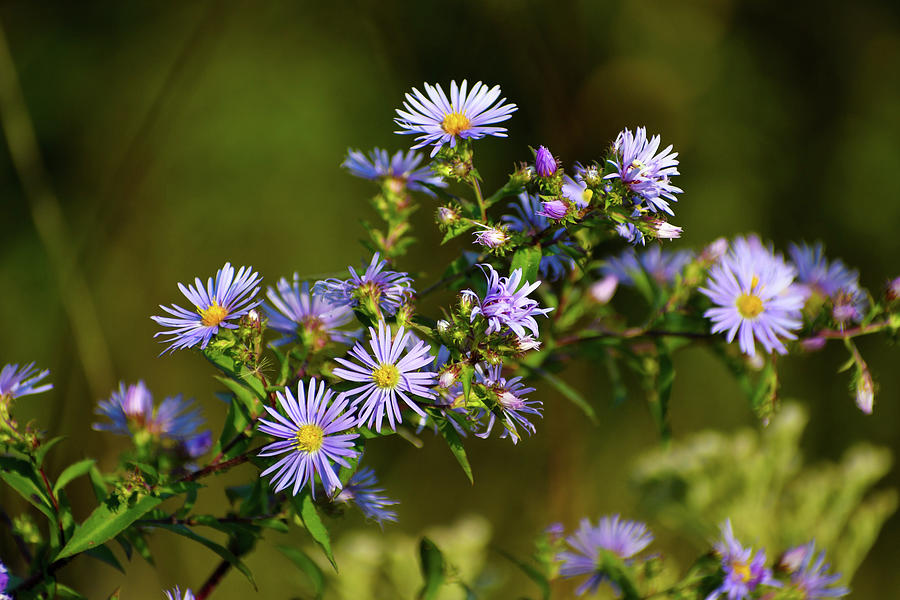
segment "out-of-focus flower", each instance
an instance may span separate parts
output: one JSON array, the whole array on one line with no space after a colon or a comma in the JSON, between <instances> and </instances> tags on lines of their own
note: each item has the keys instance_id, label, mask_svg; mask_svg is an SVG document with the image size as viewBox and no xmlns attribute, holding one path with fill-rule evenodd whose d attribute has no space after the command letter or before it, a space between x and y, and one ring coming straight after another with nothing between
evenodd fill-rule
<instances>
[{"instance_id":1,"label":"out-of-focus flower","mask_svg":"<svg viewBox=\"0 0 900 600\"><path fill-rule=\"evenodd\" d=\"M713 263L719 260L728 250L729 244L726 238L722 237L715 240L705 247L699 256L700 260L706 263Z\"/></svg>"},{"instance_id":2,"label":"out-of-focus flower","mask_svg":"<svg viewBox=\"0 0 900 600\"><path fill-rule=\"evenodd\" d=\"M298 382L296 398L289 387L275 393L284 415L270 406L264 406L273 420L261 418L258 428L259 432L281 439L262 448L258 456L267 457L287 454L261 473L260 478L273 472L272 481L276 493L292 485L292 492L295 496L309 481L312 496L315 497L315 476L317 475L329 494L342 487L332 463L346 467L350 466L346 459L353 459L359 454L353 447L353 440L360 435L356 433L343 433L355 427L357 419L354 410L345 411L350 400L343 394L335 395L324 383L311 378L306 392L302 381Z\"/></svg>"},{"instance_id":3,"label":"out-of-focus flower","mask_svg":"<svg viewBox=\"0 0 900 600\"><path fill-rule=\"evenodd\" d=\"M686 250L672 252L661 249L658 245L652 245L644 250L637 252L632 249L628 249L618 256L609 258L601 268L601 272L608 277L615 277L619 284L627 286L635 285L634 277L643 271L654 281L659 285L668 285L674 283L676 277L693 258L693 252Z\"/></svg>"},{"instance_id":4,"label":"out-of-focus flower","mask_svg":"<svg viewBox=\"0 0 900 600\"><path fill-rule=\"evenodd\" d=\"M345 280L332 278L316 282L313 288L313 296L319 295L332 304L356 307L362 302L371 302L389 315L394 315L402 304L406 303L416 292L411 286L413 279L405 272L398 272L385 269L388 261L380 259L380 254L376 252L364 273L360 276L353 267L348 267L351 277Z\"/></svg>"},{"instance_id":5,"label":"out-of-focus flower","mask_svg":"<svg viewBox=\"0 0 900 600\"><path fill-rule=\"evenodd\" d=\"M573 178L567 175L563 177L562 196L575 204L578 209L583 209L588 206L593 193L587 186L584 180L580 177Z\"/></svg>"},{"instance_id":6,"label":"out-of-focus flower","mask_svg":"<svg viewBox=\"0 0 900 600\"><path fill-rule=\"evenodd\" d=\"M842 329L847 323L854 322L861 322L868 306L868 300L864 292L859 287L848 287L839 289L832 297L832 316L834 320Z\"/></svg>"},{"instance_id":7,"label":"out-of-focus flower","mask_svg":"<svg viewBox=\"0 0 900 600\"><path fill-rule=\"evenodd\" d=\"M415 88L405 95L406 100L403 104L403 109L397 109L395 122L401 129L395 133L417 135L413 150L430 144L434 146L430 156L435 155L447 143L452 149L460 139L479 139L487 135L506 137L506 128L494 125L508 119L517 108L515 104L504 104L506 98L498 99L501 93L499 85L489 89L479 81L469 90L465 79L459 87L455 81L451 82L449 99L439 85L424 84L426 95Z\"/></svg>"},{"instance_id":8,"label":"out-of-focus flower","mask_svg":"<svg viewBox=\"0 0 900 600\"><path fill-rule=\"evenodd\" d=\"M53 385L48 383L42 385L38 385L50 372L46 369L38 372L33 362L19 368L19 364L6 364L0 371L0 398L5 398L11 400L27 395L37 394L52 389Z\"/></svg>"},{"instance_id":9,"label":"out-of-focus flower","mask_svg":"<svg viewBox=\"0 0 900 600\"><path fill-rule=\"evenodd\" d=\"M373 470L369 468L361 468L353 475L335 499L337 502L354 503L364 514L368 518L374 520L382 526L385 521L397 522L397 513L388 507L398 504L398 502L383 495L384 489L376 487L378 482Z\"/></svg>"},{"instance_id":10,"label":"out-of-focus flower","mask_svg":"<svg viewBox=\"0 0 900 600\"><path fill-rule=\"evenodd\" d=\"M549 150L544 146L539 146L535 159L535 169L538 175L542 177L550 177L554 175L558 168L558 163Z\"/></svg>"},{"instance_id":11,"label":"out-of-focus flower","mask_svg":"<svg viewBox=\"0 0 900 600\"><path fill-rule=\"evenodd\" d=\"M892 302L900 299L900 276L887 283L886 290L886 296L888 301Z\"/></svg>"},{"instance_id":12,"label":"out-of-focus flower","mask_svg":"<svg viewBox=\"0 0 900 600\"><path fill-rule=\"evenodd\" d=\"M600 280L592 284L589 289L589 293L592 299L599 304L606 304L611 300L617 288L619 281L617 276L609 274Z\"/></svg>"},{"instance_id":13,"label":"out-of-focus flower","mask_svg":"<svg viewBox=\"0 0 900 600\"><path fill-rule=\"evenodd\" d=\"M534 415L541 416L542 402L528 399L524 396L536 390L521 383L521 377L515 377L508 380L501 376L502 365L495 365L484 368L479 364L476 368L476 380L490 389L495 393L503 420L504 430L500 437L510 437L515 445L520 438L517 426L521 427L528 433L532 435L535 431L535 425L528 420L528 415ZM484 432L476 435L483 438L487 438L491 432L496 420L495 412L490 412L488 424Z\"/></svg>"},{"instance_id":14,"label":"out-of-focus flower","mask_svg":"<svg viewBox=\"0 0 900 600\"><path fill-rule=\"evenodd\" d=\"M562 562L559 575L568 578L584 575L589 575L588 579L577 588L576 593L581 595L588 591L594 593L607 576L599 570L600 561L599 550L603 549L611 552L623 560L629 559L641 551L652 542L653 536L648 530L645 524L637 521L621 520L619 515L601 518L597 526L593 526L589 519L583 519L574 535L567 537L566 541L573 551L561 552L556 559Z\"/></svg>"},{"instance_id":15,"label":"out-of-focus flower","mask_svg":"<svg viewBox=\"0 0 900 600\"><path fill-rule=\"evenodd\" d=\"M10 596L5 593L6 592L9 580L9 576L7 567L0 561L0 600L11 600Z\"/></svg>"},{"instance_id":16,"label":"out-of-focus flower","mask_svg":"<svg viewBox=\"0 0 900 600\"><path fill-rule=\"evenodd\" d=\"M118 390L113 392L108 400L99 402L94 414L107 417L110 422L92 424L93 430L106 431L117 434L131 436L140 432L146 432L156 439L177 441L183 444L197 436L197 429L203 425L204 421L199 410L192 407L192 401L186 400L180 395L165 398L159 406L155 407L151 393L143 381L126 386L122 381Z\"/></svg>"},{"instance_id":17,"label":"out-of-focus flower","mask_svg":"<svg viewBox=\"0 0 900 600\"><path fill-rule=\"evenodd\" d=\"M753 555L752 548L745 548L738 542L734 536L730 520L726 520L722 527L722 539L715 544L715 550L721 559L721 565L724 575L721 585L708 596L706 600L714 600L722 595L727 596L728 600L742 600L747 597L760 585L780 587L780 583L772 577L772 572L765 567L766 555L762 550Z\"/></svg>"},{"instance_id":18,"label":"out-of-focus flower","mask_svg":"<svg viewBox=\"0 0 900 600\"><path fill-rule=\"evenodd\" d=\"M812 246L805 243L789 245L789 253L797 271L797 285L806 290L808 295L817 294L824 297L831 297L841 289L853 288L858 287L858 272L850 269L839 259L829 262L825 257L823 244L819 242Z\"/></svg>"},{"instance_id":19,"label":"out-of-focus flower","mask_svg":"<svg viewBox=\"0 0 900 600\"><path fill-rule=\"evenodd\" d=\"M473 303L470 319L474 320L480 313L488 321L487 334L498 332L508 328L520 337L525 337L527 328L535 336L539 335L538 326L534 316L541 315L546 316L553 308L540 309L537 301L527 296L539 287L541 282L530 283L522 281L522 269L516 269L507 277L500 277L496 270L489 264L479 265L487 278L487 291L482 301L473 290L463 290L462 295L471 299Z\"/></svg>"},{"instance_id":20,"label":"out-of-focus flower","mask_svg":"<svg viewBox=\"0 0 900 600\"><path fill-rule=\"evenodd\" d=\"M712 332L725 332L729 343L738 337L741 350L747 355L756 356L755 341L761 343L767 352L787 353L782 339L796 339L792 331L799 329L802 324L800 311L804 303L804 292L793 285L795 270L763 245L756 236L746 238L740 237L735 239L728 254L710 269L706 287L699 288L701 292L709 297L716 306L706 311L704 315L713 321Z\"/></svg>"},{"instance_id":21,"label":"out-of-focus flower","mask_svg":"<svg viewBox=\"0 0 900 600\"><path fill-rule=\"evenodd\" d=\"M359 335L358 330L353 332L338 329L354 320L352 308L347 305L336 305L321 297L311 295L308 282L299 282L299 275L295 273L292 284L282 277L277 284L277 289L268 288L267 296L272 306L264 302L263 307L267 314L269 327L283 334L283 337L273 342L275 346L297 341L302 338L298 328L307 336L314 349L321 349L330 341L349 344Z\"/></svg>"},{"instance_id":22,"label":"out-of-focus flower","mask_svg":"<svg viewBox=\"0 0 900 600\"><path fill-rule=\"evenodd\" d=\"M184 295L196 308L192 312L174 304L169 307L159 306L172 317L156 316L150 317L157 323L169 329L157 333L154 337L165 335L172 336L162 341L171 344L164 352L171 352L177 349L193 347L199 345L201 349L205 349L211 338L219 332L219 328L236 329L238 320L262 302L254 299L259 290L260 276L249 267L241 267L236 273L230 263L225 263L222 269L218 270L215 279L209 278L205 287L198 277L193 285L185 286L179 283L178 287Z\"/></svg>"},{"instance_id":23,"label":"out-of-focus flower","mask_svg":"<svg viewBox=\"0 0 900 600\"><path fill-rule=\"evenodd\" d=\"M440 177L434 174L428 166L419 167L423 157L412 149L405 154L401 151L397 151L393 156L389 157L388 152L378 147L369 152L368 157L359 150L348 150L348 154L341 166L349 170L351 174L364 179L375 180L383 178L390 179L411 190L426 193L434 198L435 194L428 186L446 187L447 183Z\"/></svg>"},{"instance_id":24,"label":"out-of-focus flower","mask_svg":"<svg viewBox=\"0 0 900 600\"><path fill-rule=\"evenodd\" d=\"M679 174L677 168L677 153L672 153L671 145L657 154L660 144L660 136L657 135L648 140L645 127L638 127L634 134L627 128L620 133L614 145L615 159L609 161L617 171L608 175L606 179L618 178L635 195L637 203L643 201L652 212L662 211L674 215L667 201L677 201L675 194L684 191L670 183L669 177Z\"/></svg>"},{"instance_id":25,"label":"out-of-focus flower","mask_svg":"<svg viewBox=\"0 0 900 600\"><path fill-rule=\"evenodd\" d=\"M509 235L502 227L481 226L484 228L480 231L475 233L475 242L481 245L491 248L497 248L504 245L509 239Z\"/></svg>"},{"instance_id":26,"label":"out-of-focus flower","mask_svg":"<svg viewBox=\"0 0 900 600\"><path fill-rule=\"evenodd\" d=\"M361 404L357 423L380 431L386 413L390 428L396 430L396 425L402 422L397 396L421 417L426 416L410 396L433 398L435 394L430 388L436 382L436 373L421 370L433 360L429 346L424 342L420 341L407 351L407 347L411 334L400 327L396 335L392 337L391 327L380 320L377 333L373 328L369 328L371 354L359 342L349 351L349 356L357 360L359 364L340 358L334 359L345 368L335 368L332 374L345 380L361 384L345 393L349 396L357 396L353 402L354 407Z\"/></svg>"},{"instance_id":27,"label":"out-of-focus flower","mask_svg":"<svg viewBox=\"0 0 900 600\"><path fill-rule=\"evenodd\" d=\"M834 586L841 578L841 574L827 574L831 566L825 562L825 551L815 554L815 541L807 544L790 549L784 554L779 562L779 567L790 573L790 586L798 591L802 600L825 600L829 598L838 598L848 595L850 590L844 586Z\"/></svg>"}]
</instances>

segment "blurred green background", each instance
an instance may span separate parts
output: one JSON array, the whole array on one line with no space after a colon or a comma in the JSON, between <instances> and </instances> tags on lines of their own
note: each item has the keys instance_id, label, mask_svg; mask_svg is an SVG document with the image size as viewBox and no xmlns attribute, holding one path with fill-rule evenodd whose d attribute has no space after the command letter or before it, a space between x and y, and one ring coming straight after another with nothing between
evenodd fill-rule
<instances>
[{"instance_id":1,"label":"blurred green background","mask_svg":"<svg viewBox=\"0 0 900 600\"><path fill-rule=\"evenodd\" d=\"M686 236L670 247L698 247L719 236L755 230L784 248L789 239L824 240L830 254L862 269L862 282L877 294L888 277L900 276L900 3L885 1L798 3L722 0L622 2L481 0L446 3L356 0L325 2L38 2L0 1L0 17L68 235L54 262L34 222L49 218L43 207L33 213L4 143L0 149L0 363L33 361L52 370L53 391L19 403L19 421L34 419L51 434L70 436L49 458L54 473L76 457L100 456L102 468L111 469L125 440L91 431L93 405L121 380L145 379L158 398L180 392L197 398L215 430L224 418L210 367L189 351L160 358L152 316L160 303L183 302L175 283L211 275L225 262L254 265L270 283L295 271L310 277L342 270L365 259L359 217L372 217L365 201L373 189L338 169L348 147L406 149L412 138L393 135L393 112L410 86L465 78L499 84L519 109L508 123L509 138L479 142L476 157L488 187L500 185L515 161L529 159L528 145L546 144L567 163L595 160L623 126L645 125L680 151L683 195L675 209ZM428 438L424 450L392 438L372 446L367 458L399 505L400 523L386 529L412 535L472 512L488 517L496 545L523 556L531 551L531 539L553 520L574 528L578 518L619 511L636 518L628 468L632 456L657 444L654 426L640 397L613 408L607 381L583 363L564 373L595 402L601 423L591 426L565 398L541 389L546 411L535 436L514 447L506 440L473 441L468 446L477 484L470 487L442 442ZM844 357L838 348L782 360L782 396L800 399L812 412L803 447L811 461L836 458L861 439L900 450L900 352L878 340L861 341L879 386L874 416L861 415L848 395L846 374L834 374ZM201 585L219 557L161 531L154 539L158 570L135 558L127 576L85 557L62 571L64 580L97 599L121 584L124 599L160 598L161 587ZM672 411L676 439L705 428L733 430L756 422L726 370L702 349L679 353ZM886 590L900 589L900 518L893 517L853 582L856 598L883 598ZM428 199L414 219L420 242L400 266L429 283L467 241L439 248ZM302 576L267 545L248 559L264 596L286 598L302 594ZM89 360L82 360L71 316L84 320L86 292L93 304L99 336L88 334ZM198 509L220 510L220 487L257 476L249 465L211 483ZM688 559L704 546L679 546L673 533L656 526L661 549ZM214 597L243 599L253 588L233 572ZM508 586L494 597L535 592L523 576L498 570ZM93 502L85 480L71 487L76 514L83 519ZM15 549L4 534L0 556L11 562ZM359 528L357 515L335 524L336 531ZM4 488L0 504L22 509ZM896 466L883 486L900 485ZM74 264L83 280L59 273ZM449 301L449 293L424 308Z\"/></svg>"}]
</instances>

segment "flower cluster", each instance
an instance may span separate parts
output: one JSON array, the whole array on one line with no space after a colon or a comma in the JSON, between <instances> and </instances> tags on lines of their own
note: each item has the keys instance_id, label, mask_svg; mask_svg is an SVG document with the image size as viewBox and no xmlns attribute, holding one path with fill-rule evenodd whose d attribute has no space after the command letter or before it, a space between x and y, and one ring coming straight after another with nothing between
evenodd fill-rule
<instances>
[{"instance_id":1,"label":"flower cluster","mask_svg":"<svg viewBox=\"0 0 900 600\"><path fill-rule=\"evenodd\" d=\"M659 153L660 136L656 135L648 140L645 127L638 127L634 134L627 128L619 134L614 145L615 157L608 162L616 169L605 179L619 179L633 194L634 204L645 207L653 212L661 211L669 214L673 213L667 201L677 201L675 194L682 193L681 189L671 184L669 177L679 174L677 168L677 153L673 153L671 144Z\"/></svg>"}]
</instances>

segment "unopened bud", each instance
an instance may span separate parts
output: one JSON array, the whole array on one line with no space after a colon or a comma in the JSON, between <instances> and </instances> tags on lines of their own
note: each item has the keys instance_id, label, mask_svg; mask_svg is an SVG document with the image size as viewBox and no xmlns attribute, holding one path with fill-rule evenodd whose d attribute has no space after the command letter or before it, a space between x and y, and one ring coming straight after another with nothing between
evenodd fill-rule
<instances>
[{"instance_id":1,"label":"unopened bud","mask_svg":"<svg viewBox=\"0 0 900 600\"><path fill-rule=\"evenodd\" d=\"M455 208L447 206L442 206L437 208L437 220L440 225L450 225L456 222L459 218L459 211Z\"/></svg>"},{"instance_id":2,"label":"unopened bud","mask_svg":"<svg viewBox=\"0 0 900 600\"><path fill-rule=\"evenodd\" d=\"M568 211L568 207L565 202L559 199L555 199L550 201L542 202L543 209L537 213L537 214L556 220L564 218Z\"/></svg>"},{"instance_id":3,"label":"unopened bud","mask_svg":"<svg viewBox=\"0 0 900 600\"><path fill-rule=\"evenodd\" d=\"M900 300L900 277L898 277L890 281L889 281L886 287L886 299L890 302Z\"/></svg>"},{"instance_id":4,"label":"unopened bud","mask_svg":"<svg viewBox=\"0 0 900 600\"><path fill-rule=\"evenodd\" d=\"M862 369L857 380L855 394L855 398L856 404L860 410L866 414L872 414L874 401L874 383L867 369Z\"/></svg>"},{"instance_id":5,"label":"unopened bud","mask_svg":"<svg viewBox=\"0 0 900 600\"><path fill-rule=\"evenodd\" d=\"M682 228L661 220L653 220L651 223L658 239L676 239L680 238L683 231Z\"/></svg>"},{"instance_id":6,"label":"unopened bud","mask_svg":"<svg viewBox=\"0 0 900 600\"><path fill-rule=\"evenodd\" d=\"M820 350L825 346L827 340L823 337L815 337L811 338L805 339L800 342L801 348L808 352L812 352Z\"/></svg>"},{"instance_id":7,"label":"unopened bud","mask_svg":"<svg viewBox=\"0 0 900 600\"><path fill-rule=\"evenodd\" d=\"M436 327L439 333L445 333L449 330L450 326L449 320L441 319L437 321Z\"/></svg>"},{"instance_id":8,"label":"unopened bud","mask_svg":"<svg viewBox=\"0 0 900 600\"><path fill-rule=\"evenodd\" d=\"M438 381L440 386L444 388L450 388L458 379L461 370L459 366L455 364L453 365L449 365L442 369L439 375Z\"/></svg>"},{"instance_id":9,"label":"unopened bud","mask_svg":"<svg viewBox=\"0 0 900 600\"><path fill-rule=\"evenodd\" d=\"M535 169L537 174L542 177L550 177L554 175L558 168L558 163L549 150L544 146L539 146L535 159Z\"/></svg>"},{"instance_id":10,"label":"unopened bud","mask_svg":"<svg viewBox=\"0 0 900 600\"><path fill-rule=\"evenodd\" d=\"M248 314L248 320L255 325L259 323L260 322L260 318L259 314L256 309L251 309Z\"/></svg>"},{"instance_id":11,"label":"unopened bud","mask_svg":"<svg viewBox=\"0 0 900 600\"><path fill-rule=\"evenodd\" d=\"M700 260L707 263L713 263L719 260L728 251L728 241L724 238L718 238L704 248L700 255Z\"/></svg>"}]
</instances>

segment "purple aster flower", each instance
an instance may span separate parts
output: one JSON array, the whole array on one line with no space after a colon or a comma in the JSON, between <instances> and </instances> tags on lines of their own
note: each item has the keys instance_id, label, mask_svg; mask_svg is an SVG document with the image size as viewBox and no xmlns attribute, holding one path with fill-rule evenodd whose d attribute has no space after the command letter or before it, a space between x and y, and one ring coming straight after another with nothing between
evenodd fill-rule
<instances>
[{"instance_id":1,"label":"purple aster flower","mask_svg":"<svg viewBox=\"0 0 900 600\"><path fill-rule=\"evenodd\" d=\"M536 214L538 214L545 217L556 220L564 218L568 212L568 206L562 200L554 199L554 200L542 202L542 210Z\"/></svg>"},{"instance_id":2,"label":"purple aster flower","mask_svg":"<svg viewBox=\"0 0 900 600\"><path fill-rule=\"evenodd\" d=\"M516 215L504 215L500 218L510 230L524 233L532 237L539 235L551 225L550 221L542 214L543 210L542 203L538 196L528 194L523 192L518 197L518 203L511 204ZM556 280L563 276L576 264L571 257L560 254L550 254L542 257L539 267L539 272L542 277L552 280ZM553 241L556 245L545 249L545 252L554 250L559 246L566 246L568 242L559 240L565 235L565 231L560 229L553 236Z\"/></svg>"},{"instance_id":3,"label":"purple aster flower","mask_svg":"<svg viewBox=\"0 0 900 600\"><path fill-rule=\"evenodd\" d=\"M346 280L332 278L317 282L313 289L313 296L320 295L327 301L333 304L355 307L362 301L371 301L389 315L394 315L400 307L411 299L415 292L411 285L413 280L407 273L385 270L388 260L380 260L380 253L375 253L364 273L360 276L353 267L348 267L352 276Z\"/></svg>"},{"instance_id":4,"label":"purple aster flower","mask_svg":"<svg viewBox=\"0 0 900 600\"><path fill-rule=\"evenodd\" d=\"M542 401L530 401L523 396L536 390L533 388L527 387L521 383L521 377L515 377L508 380L501 376L502 365L495 365L484 368L480 365L476 365L476 381L491 389L496 396L498 405L497 410L502 415L504 428L501 438L509 436L515 445L520 438L516 425L520 426L529 434L535 434L536 428L528 419L527 415L534 415L541 416L542 406ZM496 420L496 414L490 410L488 423L485 431L476 435L482 438L487 438L491 432Z\"/></svg>"},{"instance_id":5,"label":"purple aster flower","mask_svg":"<svg viewBox=\"0 0 900 600\"><path fill-rule=\"evenodd\" d=\"M474 233L476 243L491 248L497 248L505 244L509 239L509 234L501 227L493 227L482 225L483 229L481 231Z\"/></svg>"},{"instance_id":6,"label":"purple aster flower","mask_svg":"<svg viewBox=\"0 0 900 600\"><path fill-rule=\"evenodd\" d=\"M447 183L440 177L434 174L428 166L418 167L424 157L411 149L405 154L399 150L390 158L386 150L376 148L369 152L368 157L360 151L350 149L347 156L341 166L348 169L352 174L358 177L371 180L385 178L396 184L399 192L405 187L411 190L422 192L434 197L435 193L427 186L447 187Z\"/></svg>"},{"instance_id":7,"label":"purple aster flower","mask_svg":"<svg viewBox=\"0 0 900 600\"><path fill-rule=\"evenodd\" d=\"M346 305L336 305L320 297L311 296L308 282L299 283L299 276L295 272L292 285L284 277L277 282L277 290L269 287L266 295L273 306L266 303L262 304L269 318L268 326L285 336L272 343L276 346L303 339L315 349L320 350L331 341L348 344L358 337L359 331L341 331L339 328L351 322L354 318L352 308Z\"/></svg>"},{"instance_id":8,"label":"purple aster flower","mask_svg":"<svg viewBox=\"0 0 900 600\"><path fill-rule=\"evenodd\" d=\"M829 262L824 255L824 248L821 241L812 246L805 243L789 245L789 252L797 272L797 285L808 292L807 294L830 298L841 289L857 288L859 276L857 271L849 269L840 259Z\"/></svg>"},{"instance_id":9,"label":"purple aster flower","mask_svg":"<svg viewBox=\"0 0 900 600\"><path fill-rule=\"evenodd\" d=\"M708 595L706 600L714 600L725 594L729 600L743 600L760 585L766 585L774 587L780 587L780 583L772 577L771 571L765 567L766 555L762 550L753 555L752 548L745 548L735 539L730 521L728 519L722 527L722 539L716 543L714 547L716 552L721 558L721 565L724 575L721 585Z\"/></svg>"},{"instance_id":10,"label":"purple aster flower","mask_svg":"<svg viewBox=\"0 0 900 600\"><path fill-rule=\"evenodd\" d=\"M334 500L346 503L353 502L364 514L367 518L377 521L381 527L385 521L397 522L397 513L388 507L399 503L381 494L386 490L376 487L378 482L373 470L369 468L362 468L356 472Z\"/></svg>"},{"instance_id":11,"label":"purple aster flower","mask_svg":"<svg viewBox=\"0 0 900 600\"><path fill-rule=\"evenodd\" d=\"M643 234L634 224L629 222L630 223L620 223L615 226L615 230L618 235L635 246L639 245L645 245L646 242Z\"/></svg>"},{"instance_id":12,"label":"purple aster flower","mask_svg":"<svg viewBox=\"0 0 900 600\"><path fill-rule=\"evenodd\" d=\"M814 541L805 545L794 548L786 552L780 562L780 566L789 572L791 576L791 586L800 592L803 600L823 600L829 598L838 598L848 595L851 590L842 586L833 586L842 578L840 574L826 574L831 566L825 562L825 551L820 552L816 557Z\"/></svg>"},{"instance_id":13,"label":"purple aster flower","mask_svg":"<svg viewBox=\"0 0 900 600\"><path fill-rule=\"evenodd\" d=\"M608 258L606 262L601 268L601 272L608 277L614 277L620 285L635 286L634 276L644 271L656 284L662 286L674 283L676 277L693 259L693 253L687 250L672 252L663 250L657 245L653 245L637 253L632 249L628 249L617 257Z\"/></svg>"},{"instance_id":14,"label":"purple aster flower","mask_svg":"<svg viewBox=\"0 0 900 600\"><path fill-rule=\"evenodd\" d=\"M49 370L37 371L33 362L19 369L19 364L6 364L0 371L0 398L11 400L22 396L40 393L52 389L52 384L37 385L37 384L49 374Z\"/></svg>"},{"instance_id":15,"label":"purple aster flower","mask_svg":"<svg viewBox=\"0 0 900 600\"><path fill-rule=\"evenodd\" d=\"M471 312L471 321L481 314L488 322L486 333L490 334L508 329L519 337L525 337L527 328L535 337L539 335L538 326L534 316L539 315L546 316L553 308L540 309L537 301L527 296L539 287L541 282L530 283L522 281L522 269L516 269L507 277L500 277L496 270L489 264L479 265L487 278L487 293L482 301L473 290L463 290L463 297L470 299L474 305Z\"/></svg>"},{"instance_id":16,"label":"purple aster flower","mask_svg":"<svg viewBox=\"0 0 900 600\"><path fill-rule=\"evenodd\" d=\"M563 177L562 196L575 204L578 209L583 209L588 206L593 193L587 186L586 182L580 177L576 175L575 179L567 175Z\"/></svg>"},{"instance_id":17,"label":"purple aster flower","mask_svg":"<svg viewBox=\"0 0 900 600\"><path fill-rule=\"evenodd\" d=\"M619 134L614 146L615 160L608 161L617 171L608 175L604 179L618 178L634 194L637 200L636 204L645 201L649 210L656 212L662 211L674 215L667 201L678 201L674 194L684 191L670 183L669 178L679 174L677 168L677 153L672 153L671 145L657 154L660 144L660 136L656 135L648 141L645 127L638 127L634 134L627 128Z\"/></svg>"},{"instance_id":18,"label":"purple aster flower","mask_svg":"<svg viewBox=\"0 0 900 600\"><path fill-rule=\"evenodd\" d=\"M729 343L738 335L741 350L751 357L756 355L755 341L759 341L767 352L786 354L787 350L781 339L796 339L792 331L799 329L802 324L800 311L805 301L805 292L793 285L795 270L763 245L756 236L747 238L739 237L735 239L728 254L710 269L706 287L699 288L716 306L706 311L704 315L713 321L712 332L725 332Z\"/></svg>"},{"instance_id":19,"label":"purple aster flower","mask_svg":"<svg viewBox=\"0 0 900 600\"><path fill-rule=\"evenodd\" d=\"M362 384L345 393L349 396L358 396L353 402L354 406L362 404L359 414L358 425L373 426L379 433L386 412L390 428L396 431L396 425L402 422L398 400L398 395L418 416L426 416L410 396L433 398L435 394L429 388L435 384L436 373L421 370L434 359L427 344L421 341L408 350L407 345L411 334L401 326L393 338L390 326L380 320L377 334L374 328L369 327L371 354L358 342L348 354L362 364L357 364L348 360L339 358L334 359L346 368L335 368L332 374L345 380Z\"/></svg>"},{"instance_id":20,"label":"purple aster flower","mask_svg":"<svg viewBox=\"0 0 900 600\"><path fill-rule=\"evenodd\" d=\"M340 433L354 428L357 420L354 410L344 411L350 401L344 393L336 395L324 383L311 378L305 393L302 381L298 382L296 399L289 387L276 393L279 404L285 415L267 405L265 409L274 420L260 419L259 432L281 439L264 447L258 456L263 457L287 454L261 473L260 478L274 472L271 481L276 493L292 485L292 492L295 496L309 482L312 496L315 497L315 476L317 475L329 494L342 487L332 463L350 468L346 458L355 458L359 453L353 449L353 440L360 435L356 433Z\"/></svg>"},{"instance_id":21,"label":"purple aster flower","mask_svg":"<svg viewBox=\"0 0 900 600\"><path fill-rule=\"evenodd\" d=\"M130 436L137 431L146 431L156 438L174 440L183 443L197 435L197 430L204 422L199 409L193 409L191 400L185 401L181 395L165 398L158 407L154 406L152 394L142 380L137 383L127 386L121 381L118 391L114 391L108 400L99 402L94 414L107 417L111 422L105 423L95 423L91 426L95 430Z\"/></svg>"},{"instance_id":22,"label":"purple aster flower","mask_svg":"<svg viewBox=\"0 0 900 600\"><path fill-rule=\"evenodd\" d=\"M500 86L489 88L478 81L469 92L465 79L459 88L454 80L451 84L449 100L439 84L435 86L424 83L427 96L415 88L405 95L404 110L397 109L395 123L403 129L394 133L417 135L415 149L431 144L434 148L431 153L432 158L447 142L453 149L459 139L479 139L487 135L506 137L506 128L492 125L507 120L517 108L515 104L504 104L505 98L500 99Z\"/></svg>"},{"instance_id":23,"label":"purple aster flower","mask_svg":"<svg viewBox=\"0 0 900 600\"><path fill-rule=\"evenodd\" d=\"M607 577L598 568L600 561L599 549L603 549L613 553L621 559L626 560L643 550L653 541L653 536L648 530L645 524L637 521L621 520L619 514L612 517L602 517L595 528L587 518L581 521L579 531L565 539L573 551L562 552L555 558L562 562L559 575L568 578L584 575L589 575L588 579L577 588L576 592L579 596L590 590L592 594Z\"/></svg>"},{"instance_id":24,"label":"purple aster flower","mask_svg":"<svg viewBox=\"0 0 900 600\"><path fill-rule=\"evenodd\" d=\"M176 586L173 590L164 592L167 600L195 600L195 596L190 589L185 590L183 598L180 588Z\"/></svg>"},{"instance_id":25,"label":"purple aster flower","mask_svg":"<svg viewBox=\"0 0 900 600\"><path fill-rule=\"evenodd\" d=\"M535 163L535 169L537 174L542 177L550 177L554 175L558 168L558 161L554 158L552 154L546 147L541 145L536 152Z\"/></svg>"},{"instance_id":26,"label":"purple aster flower","mask_svg":"<svg viewBox=\"0 0 900 600\"><path fill-rule=\"evenodd\" d=\"M156 333L154 337L166 334L172 336L162 341L172 344L162 353L200 345L201 349L205 349L211 338L219 332L219 328L235 329L239 326L234 323L262 302L254 301L261 277L249 267L242 267L236 272L228 262L217 272L215 282L210 277L205 288L200 279L196 277L194 285L185 286L179 283L178 287L185 296L195 306L195 311L190 311L173 304L171 307L159 306L173 317L157 316L150 317L157 323L170 329Z\"/></svg>"}]
</instances>

